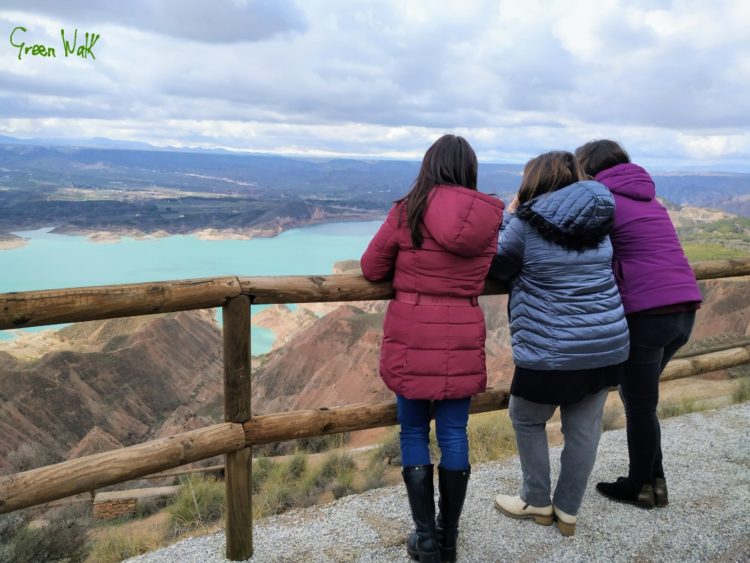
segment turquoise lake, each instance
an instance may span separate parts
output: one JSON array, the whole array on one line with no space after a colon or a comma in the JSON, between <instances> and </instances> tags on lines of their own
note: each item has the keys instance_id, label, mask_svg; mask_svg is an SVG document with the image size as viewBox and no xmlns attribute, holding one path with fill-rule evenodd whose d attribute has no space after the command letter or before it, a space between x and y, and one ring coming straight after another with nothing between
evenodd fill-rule
<instances>
[{"instance_id":1,"label":"turquoise lake","mask_svg":"<svg viewBox=\"0 0 750 563\"><path fill-rule=\"evenodd\" d=\"M51 234L48 229L14 233L29 239L28 245L20 248L0 251L0 292L23 291L97 285L119 284L176 279L233 275L272 275L331 274L334 261L358 259L380 225L380 221L331 223L286 231L277 237L246 240L207 241L190 235L140 240L126 237L117 242L95 243L86 237ZM268 351L274 339L270 331L252 327L252 347L254 355ZM13 338L18 331L0 331L0 339ZM253 306L253 313L263 308Z\"/></svg>"}]
</instances>

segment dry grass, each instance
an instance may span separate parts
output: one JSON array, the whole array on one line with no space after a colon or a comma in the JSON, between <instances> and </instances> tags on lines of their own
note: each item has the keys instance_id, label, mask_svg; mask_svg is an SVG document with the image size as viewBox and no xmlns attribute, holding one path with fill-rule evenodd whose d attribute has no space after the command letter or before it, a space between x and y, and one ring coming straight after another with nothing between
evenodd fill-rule
<instances>
[{"instance_id":1,"label":"dry grass","mask_svg":"<svg viewBox=\"0 0 750 563\"><path fill-rule=\"evenodd\" d=\"M605 407L602 420L602 431L608 431L618 429L624 427L624 409L621 404L612 404Z\"/></svg>"},{"instance_id":2,"label":"dry grass","mask_svg":"<svg viewBox=\"0 0 750 563\"><path fill-rule=\"evenodd\" d=\"M211 477L198 474L194 474L185 478L174 502L168 507L173 534L177 535L197 529L205 530L212 524L221 519L224 510L225 500L225 486L223 482Z\"/></svg>"},{"instance_id":3,"label":"dry grass","mask_svg":"<svg viewBox=\"0 0 750 563\"><path fill-rule=\"evenodd\" d=\"M515 436L507 410L478 414L470 417L468 429L470 463L477 463L508 458L517 454Z\"/></svg>"},{"instance_id":4,"label":"dry grass","mask_svg":"<svg viewBox=\"0 0 750 563\"><path fill-rule=\"evenodd\" d=\"M385 462L376 456L370 455L358 456L363 467L359 466L354 456L350 453L333 451L322 457L297 455L284 461L274 461L270 459L261 459L256 462L253 472L253 513L255 518L283 512L291 508L309 506L384 485L387 481Z\"/></svg>"},{"instance_id":5,"label":"dry grass","mask_svg":"<svg viewBox=\"0 0 750 563\"><path fill-rule=\"evenodd\" d=\"M157 549L165 544L168 537L170 528L169 515L165 511L144 519L133 521L117 526L107 526L93 530L91 534L91 551L86 563L113 563Z\"/></svg>"},{"instance_id":6,"label":"dry grass","mask_svg":"<svg viewBox=\"0 0 750 563\"><path fill-rule=\"evenodd\" d=\"M657 414L660 419L663 419L701 411L707 408L702 402L692 398L685 398L679 401L662 402L657 409Z\"/></svg>"},{"instance_id":7,"label":"dry grass","mask_svg":"<svg viewBox=\"0 0 750 563\"><path fill-rule=\"evenodd\" d=\"M743 377L738 380L736 386L732 393L732 401L736 403L741 403L750 400L750 377Z\"/></svg>"},{"instance_id":8,"label":"dry grass","mask_svg":"<svg viewBox=\"0 0 750 563\"><path fill-rule=\"evenodd\" d=\"M475 414L470 416L467 428L470 464L503 459L513 456L517 453L515 436L507 410ZM430 437L430 449L431 457L435 464L440 462L440 452L437 442L433 421Z\"/></svg>"}]
</instances>

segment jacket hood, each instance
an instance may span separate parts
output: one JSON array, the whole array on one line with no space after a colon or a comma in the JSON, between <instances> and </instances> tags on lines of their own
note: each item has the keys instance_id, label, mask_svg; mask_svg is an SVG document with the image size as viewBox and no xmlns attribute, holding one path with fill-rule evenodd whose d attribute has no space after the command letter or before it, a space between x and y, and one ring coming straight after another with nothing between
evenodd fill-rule
<instances>
[{"instance_id":1,"label":"jacket hood","mask_svg":"<svg viewBox=\"0 0 750 563\"><path fill-rule=\"evenodd\" d=\"M597 247L609 233L613 225L615 205L613 197L605 185L594 181L580 181L562 189L540 196L518 208L517 215L520 219L529 223L544 239L568 249L580 251Z\"/></svg>"},{"instance_id":2,"label":"jacket hood","mask_svg":"<svg viewBox=\"0 0 750 563\"><path fill-rule=\"evenodd\" d=\"M646 201L654 200L656 194L654 181L647 171L638 165L630 163L624 163L612 167L602 171L596 175L596 180L607 186L613 193L637 200Z\"/></svg>"},{"instance_id":3,"label":"jacket hood","mask_svg":"<svg viewBox=\"0 0 750 563\"><path fill-rule=\"evenodd\" d=\"M449 186L439 185L431 191L423 220L424 227L441 246L450 252L465 256L474 256L486 251L496 237L502 220L503 202L497 198L478 191L458 186Z\"/></svg>"}]
</instances>

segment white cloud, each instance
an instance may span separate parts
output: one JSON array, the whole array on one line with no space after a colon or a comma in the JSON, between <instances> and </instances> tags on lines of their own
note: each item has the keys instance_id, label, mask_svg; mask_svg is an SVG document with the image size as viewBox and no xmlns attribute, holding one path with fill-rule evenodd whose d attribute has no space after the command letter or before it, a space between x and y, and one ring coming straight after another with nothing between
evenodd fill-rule
<instances>
[{"instance_id":1,"label":"white cloud","mask_svg":"<svg viewBox=\"0 0 750 563\"><path fill-rule=\"evenodd\" d=\"M654 2L621 0L461 2L403 2L310 0L303 3L224 2L203 13L208 3L190 2L170 13L143 0L140 14L100 2L94 10L80 2L48 10L39 2L10 2L0 13L0 33L24 24L32 41L59 42L59 27L89 29L101 34L96 60L18 58L10 44L0 48L0 133L34 136L101 136L166 144L219 146L261 151L419 156L431 139L446 131L462 132L485 158L521 161L543 150L570 148L597 136L620 138L632 153L679 162L705 159L748 160L750 141L745 133L750 124L750 33L750 2L723 0L710 3L688 0Z\"/></svg>"}]
</instances>

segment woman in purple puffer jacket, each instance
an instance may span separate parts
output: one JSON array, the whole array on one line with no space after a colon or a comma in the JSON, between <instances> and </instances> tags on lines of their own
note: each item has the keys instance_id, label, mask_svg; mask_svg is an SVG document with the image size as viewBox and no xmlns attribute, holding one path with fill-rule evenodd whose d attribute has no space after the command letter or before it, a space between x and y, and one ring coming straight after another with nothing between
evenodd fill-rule
<instances>
[{"instance_id":1,"label":"woman in purple puffer jacket","mask_svg":"<svg viewBox=\"0 0 750 563\"><path fill-rule=\"evenodd\" d=\"M613 269L624 307L630 334L630 353L620 390L626 412L629 465L628 477L620 477L614 483L598 483L596 488L604 496L644 508L668 505L668 498L662 458L660 427L656 412L659 394L659 378L664 368L676 351L688 341L702 298L694 276L666 210L656 199L654 180L643 168L630 162L629 154L617 143L610 140L596 140L579 147L575 154L585 172L609 188L615 199L614 225L610 235L613 248Z\"/></svg>"}]
</instances>

